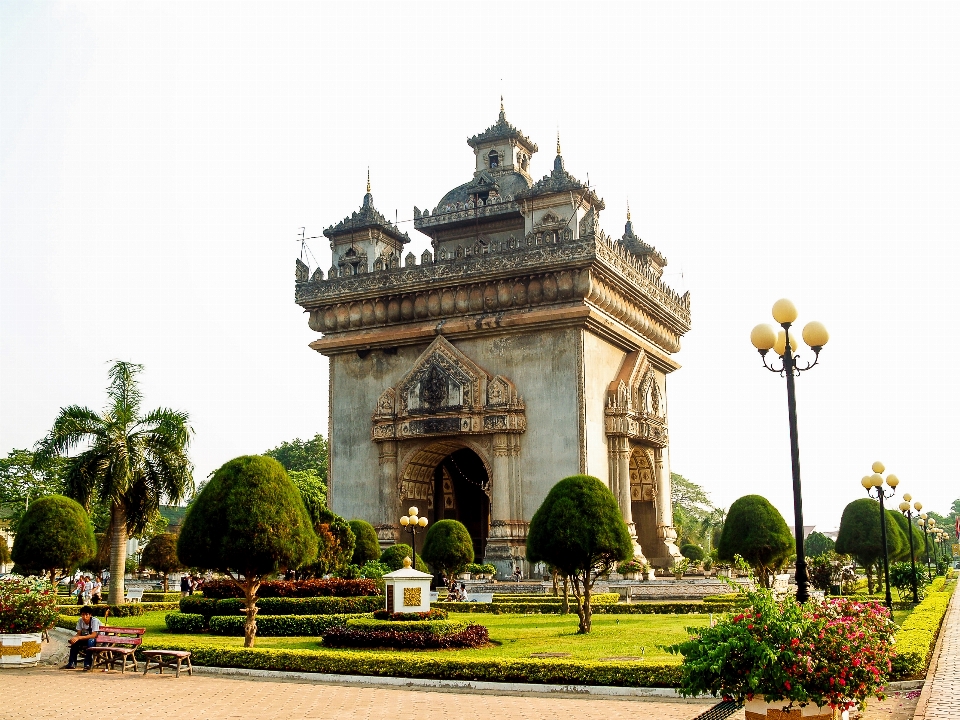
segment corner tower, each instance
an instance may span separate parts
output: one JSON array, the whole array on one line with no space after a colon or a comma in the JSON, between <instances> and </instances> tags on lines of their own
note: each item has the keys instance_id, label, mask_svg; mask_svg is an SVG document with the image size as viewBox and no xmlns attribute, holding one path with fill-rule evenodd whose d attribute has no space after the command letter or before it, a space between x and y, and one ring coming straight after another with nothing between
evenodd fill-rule
<instances>
[{"instance_id":1,"label":"corner tower","mask_svg":"<svg viewBox=\"0 0 960 720\"><path fill-rule=\"evenodd\" d=\"M690 297L675 293L661 278L666 259L638 237L629 218L622 237L614 241L600 227L603 198L568 171L558 144L551 170L535 181L532 160L538 146L507 120L502 105L497 123L467 140L474 153L473 177L446 193L431 209L414 208L414 227L431 240L419 259L409 252L400 264L400 251L409 239L375 211L369 191L360 210L329 230L335 265L326 279L298 263L296 302L309 313L309 327L323 335L310 346L330 358L329 501L336 513L373 522L383 545L402 540L397 521L411 503L432 521L453 517L468 526L477 554L506 572L524 561L526 532L531 517L553 485L568 474L589 473L608 484L636 541L636 554L664 567L678 555L671 508L666 376L679 367L672 357L690 326Z\"/></svg>"}]
</instances>

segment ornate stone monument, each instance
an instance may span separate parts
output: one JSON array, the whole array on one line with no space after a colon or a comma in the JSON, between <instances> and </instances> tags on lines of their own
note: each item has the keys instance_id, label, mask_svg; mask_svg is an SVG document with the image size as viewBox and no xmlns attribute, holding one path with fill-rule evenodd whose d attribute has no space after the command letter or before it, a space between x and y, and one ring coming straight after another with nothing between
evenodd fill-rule
<instances>
[{"instance_id":1,"label":"ornate stone monument","mask_svg":"<svg viewBox=\"0 0 960 720\"><path fill-rule=\"evenodd\" d=\"M502 106L497 123L468 140L476 161L472 179L448 192L432 210L414 209L414 227L432 240L420 259L402 249L411 239L375 209L369 185L361 209L325 230L334 258L327 277L297 260L296 302L309 313L309 327L324 335L310 346L329 357L329 503L338 515L372 521L384 546L400 540L395 520L408 504L417 504L430 520L457 518L469 528L478 558L497 566L501 576L523 566L527 525L550 488L561 478L578 472L597 476L608 484L636 541L637 556L667 566L677 553L670 495L666 376L680 366L672 359L690 325L690 298L672 291L660 278L667 260L636 235L628 214L624 235L616 241L599 229L604 201L566 170L559 143L551 172L535 182L529 172L538 146L506 120Z\"/></svg>"}]
</instances>

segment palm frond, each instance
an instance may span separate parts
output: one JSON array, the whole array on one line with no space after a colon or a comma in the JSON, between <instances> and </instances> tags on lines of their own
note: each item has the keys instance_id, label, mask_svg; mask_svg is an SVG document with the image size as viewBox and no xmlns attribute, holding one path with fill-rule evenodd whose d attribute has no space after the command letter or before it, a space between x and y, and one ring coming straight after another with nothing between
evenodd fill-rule
<instances>
[{"instance_id":1,"label":"palm frond","mask_svg":"<svg viewBox=\"0 0 960 720\"><path fill-rule=\"evenodd\" d=\"M122 361L115 361L108 373L111 380L107 393L111 401L110 411L125 425L129 425L135 422L139 412L142 395L135 377L143 370L143 365Z\"/></svg>"},{"instance_id":2,"label":"palm frond","mask_svg":"<svg viewBox=\"0 0 960 720\"><path fill-rule=\"evenodd\" d=\"M75 405L61 409L49 433L37 443L34 461L35 465L41 466L54 458L69 455L70 451L83 442L91 442L104 432L104 421L95 411L88 408Z\"/></svg>"}]
</instances>

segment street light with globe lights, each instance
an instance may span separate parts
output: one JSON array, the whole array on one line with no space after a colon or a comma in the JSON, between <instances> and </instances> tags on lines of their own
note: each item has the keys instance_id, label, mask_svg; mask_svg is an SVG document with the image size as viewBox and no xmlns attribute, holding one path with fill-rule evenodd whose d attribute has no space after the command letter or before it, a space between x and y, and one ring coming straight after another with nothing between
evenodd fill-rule
<instances>
[{"instance_id":1,"label":"street light with globe lights","mask_svg":"<svg viewBox=\"0 0 960 720\"><path fill-rule=\"evenodd\" d=\"M416 570L416 534L418 528L426 528L429 520L425 517L418 517L418 507L410 507L408 510L409 515L401 517L399 521L401 525L407 532L411 534L412 558L412 567Z\"/></svg>"},{"instance_id":2,"label":"street light with globe lights","mask_svg":"<svg viewBox=\"0 0 960 720\"><path fill-rule=\"evenodd\" d=\"M884 464L878 461L873 463L872 468L874 474L862 477L861 483L871 498L875 497L871 492L871 488L876 488L876 498L879 502L880 510L880 518L881 540L883 551L883 560L885 583L885 603L892 615L892 601L889 576L889 564L884 499L892 497L895 493L895 489L900 480L893 474L887 474L886 483L890 489L888 495L883 487L884 479L881 474L885 469Z\"/></svg>"},{"instance_id":3,"label":"street light with globe lights","mask_svg":"<svg viewBox=\"0 0 960 720\"><path fill-rule=\"evenodd\" d=\"M911 565L912 570L911 581L914 603L919 603L916 569L912 518L913 520L913 509L919 512L923 505L918 501L911 506L912 495L906 492L903 496L903 500L899 505L899 509L908 518L908 532L910 545Z\"/></svg>"},{"instance_id":4,"label":"street light with globe lights","mask_svg":"<svg viewBox=\"0 0 960 720\"><path fill-rule=\"evenodd\" d=\"M921 513L917 521L918 525L922 528L924 534L925 554L928 571L928 580L932 582L932 572L930 562L930 556L928 540L928 535L929 523L934 521L932 519L928 519L927 513Z\"/></svg>"},{"instance_id":5,"label":"street light with globe lights","mask_svg":"<svg viewBox=\"0 0 960 720\"><path fill-rule=\"evenodd\" d=\"M772 306L773 319L783 328L778 332L768 324L757 325L752 331L750 337L752 343L759 352L767 369L785 376L787 385L788 415L791 450L795 524L797 601L802 603L808 600L808 578L804 550L802 499L800 473L796 408L795 376L817 365L820 352L829 339L829 334L822 323L814 321L806 324L802 332L803 341L814 351L814 362L801 367L797 364L796 352L798 345L790 329L799 314L789 299L780 299ZM766 355L772 348L780 358L782 366L778 368L771 364L767 364Z\"/></svg>"}]
</instances>

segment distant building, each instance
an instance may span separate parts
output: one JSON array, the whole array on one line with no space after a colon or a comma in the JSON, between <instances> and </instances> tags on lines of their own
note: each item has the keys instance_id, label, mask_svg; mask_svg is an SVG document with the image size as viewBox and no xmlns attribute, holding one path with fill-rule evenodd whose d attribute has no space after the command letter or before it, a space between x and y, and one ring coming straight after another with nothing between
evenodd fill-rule
<instances>
[{"instance_id":1,"label":"distant building","mask_svg":"<svg viewBox=\"0 0 960 720\"><path fill-rule=\"evenodd\" d=\"M816 527L814 524L810 526L803 526L803 539L806 540L809 535L814 531ZM788 526L792 536L796 537L795 526Z\"/></svg>"}]
</instances>

